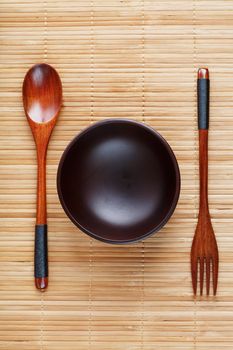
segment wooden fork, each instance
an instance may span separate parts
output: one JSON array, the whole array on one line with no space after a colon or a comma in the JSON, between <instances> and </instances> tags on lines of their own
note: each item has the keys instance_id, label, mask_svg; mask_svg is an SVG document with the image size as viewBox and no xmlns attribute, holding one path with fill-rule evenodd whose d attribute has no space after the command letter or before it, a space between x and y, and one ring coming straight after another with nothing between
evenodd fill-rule
<instances>
[{"instance_id":1,"label":"wooden fork","mask_svg":"<svg viewBox=\"0 0 233 350\"><path fill-rule=\"evenodd\" d=\"M200 295L203 295L204 276L205 274L206 288L206 294L209 295L211 274L212 274L213 286L213 294L216 295L218 278L218 265L219 261L217 244L214 232L212 227L208 204L208 139L209 117L209 74L208 69L202 68L198 70L197 90L198 94L198 118L199 140L199 165L200 187L199 210L198 222L192 244L191 253L191 266L192 282L194 295L197 295L198 273L199 269L200 289Z\"/></svg>"}]
</instances>

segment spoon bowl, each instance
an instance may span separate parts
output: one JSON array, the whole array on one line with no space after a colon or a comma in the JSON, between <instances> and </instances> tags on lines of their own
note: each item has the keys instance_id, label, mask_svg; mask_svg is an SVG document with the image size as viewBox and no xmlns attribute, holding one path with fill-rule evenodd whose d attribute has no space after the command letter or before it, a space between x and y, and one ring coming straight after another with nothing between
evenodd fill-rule
<instances>
[{"instance_id":1,"label":"spoon bowl","mask_svg":"<svg viewBox=\"0 0 233 350\"><path fill-rule=\"evenodd\" d=\"M50 66L46 64L40 64L32 67L28 72L25 77L23 88L23 100L25 112L29 119L36 123L45 123L55 119L57 117L61 107L62 97L62 87L60 79L58 74L55 69Z\"/></svg>"}]
</instances>

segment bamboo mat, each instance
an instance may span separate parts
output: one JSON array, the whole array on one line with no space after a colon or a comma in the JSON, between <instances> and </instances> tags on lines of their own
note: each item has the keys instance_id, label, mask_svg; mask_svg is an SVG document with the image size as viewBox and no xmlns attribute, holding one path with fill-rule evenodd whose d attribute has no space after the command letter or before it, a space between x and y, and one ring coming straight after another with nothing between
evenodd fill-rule
<instances>
[{"instance_id":1,"label":"bamboo mat","mask_svg":"<svg viewBox=\"0 0 233 350\"><path fill-rule=\"evenodd\" d=\"M1 25L0 108L0 341L0 350L128 350L233 349L233 339L233 116L233 2L228 0L67 0L0 0ZM61 208L56 191L56 171L61 154L68 142L85 127L96 121L109 118L129 118L145 122L158 130L172 146L179 161L182 179L182 189L178 206L171 220L159 233L143 242L126 246L112 246L94 241L79 231L68 219ZM50 286L44 295L36 291L33 284L33 254L36 190L36 154L33 140L23 112L21 97L21 88L24 75L29 67L38 62L46 62L53 65L61 75L64 92L63 108L49 146L47 170ZM198 201L198 164L196 118L196 71L198 66L208 66L211 74L211 107L209 185L211 214L220 249L220 270L218 296L193 300L189 268L189 252L197 217Z\"/></svg>"}]
</instances>

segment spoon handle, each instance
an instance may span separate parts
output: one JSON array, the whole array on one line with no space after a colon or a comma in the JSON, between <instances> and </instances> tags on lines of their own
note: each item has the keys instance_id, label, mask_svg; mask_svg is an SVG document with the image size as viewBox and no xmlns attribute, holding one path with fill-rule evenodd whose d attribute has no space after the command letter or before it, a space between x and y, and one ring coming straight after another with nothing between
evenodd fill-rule
<instances>
[{"instance_id":1,"label":"spoon handle","mask_svg":"<svg viewBox=\"0 0 233 350\"><path fill-rule=\"evenodd\" d=\"M37 159L38 163L37 186L37 214L35 230L35 237L34 260L34 268L35 284L38 289L43 290L47 287L48 283L48 255L47 232L47 220L46 197L46 156L47 148L46 143L42 142L41 144L37 142Z\"/></svg>"},{"instance_id":2,"label":"spoon handle","mask_svg":"<svg viewBox=\"0 0 233 350\"><path fill-rule=\"evenodd\" d=\"M35 247L34 254L35 252L34 261L34 268L35 284L37 289L43 290L47 287L48 283L48 261L47 234L47 226L46 224L44 225L36 225L35 228Z\"/></svg>"}]
</instances>

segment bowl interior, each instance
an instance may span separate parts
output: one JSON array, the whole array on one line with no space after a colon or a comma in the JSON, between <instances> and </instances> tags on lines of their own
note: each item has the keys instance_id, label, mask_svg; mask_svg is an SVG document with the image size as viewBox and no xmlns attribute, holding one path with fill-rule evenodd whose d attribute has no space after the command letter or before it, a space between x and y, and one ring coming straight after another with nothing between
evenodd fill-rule
<instances>
[{"instance_id":1,"label":"bowl interior","mask_svg":"<svg viewBox=\"0 0 233 350\"><path fill-rule=\"evenodd\" d=\"M170 217L176 205L179 194L179 171L175 157L168 144L158 133L142 124L131 121L121 120L112 120L94 124L76 137L67 148L62 157L58 172L58 192L63 208L72 221L85 232L96 238L109 242L123 243L138 240L161 228Z\"/></svg>"}]
</instances>

